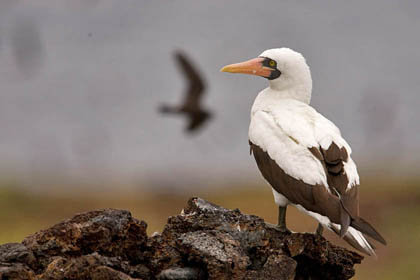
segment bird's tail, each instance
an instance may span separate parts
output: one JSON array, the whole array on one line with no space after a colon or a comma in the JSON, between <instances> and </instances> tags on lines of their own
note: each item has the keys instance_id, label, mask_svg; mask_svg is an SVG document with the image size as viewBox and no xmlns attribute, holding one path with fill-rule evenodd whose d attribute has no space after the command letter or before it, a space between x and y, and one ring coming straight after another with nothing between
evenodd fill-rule
<instances>
[{"instance_id":1,"label":"bird's tail","mask_svg":"<svg viewBox=\"0 0 420 280\"><path fill-rule=\"evenodd\" d=\"M360 231L368 236L385 245L387 244L386 241L376 229L361 217L357 217L357 218L352 220L351 222L351 226Z\"/></svg>"},{"instance_id":2,"label":"bird's tail","mask_svg":"<svg viewBox=\"0 0 420 280\"><path fill-rule=\"evenodd\" d=\"M161 105L159 108L159 112L164 113L176 113L179 111L175 108L167 105Z\"/></svg>"},{"instance_id":3,"label":"bird's tail","mask_svg":"<svg viewBox=\"0 0 420 280\"><path fill-rule=\"evenodd\" d=\"M376 254L374 250L375 248L366 238L361 232L350 226L343 237L343 239L353 247L358 250L370 256L375 256L376 258ZM336 233L339 235L340 233L340 225L332 224L330 224L330 228Z\"/></svg>"}]
</instances>

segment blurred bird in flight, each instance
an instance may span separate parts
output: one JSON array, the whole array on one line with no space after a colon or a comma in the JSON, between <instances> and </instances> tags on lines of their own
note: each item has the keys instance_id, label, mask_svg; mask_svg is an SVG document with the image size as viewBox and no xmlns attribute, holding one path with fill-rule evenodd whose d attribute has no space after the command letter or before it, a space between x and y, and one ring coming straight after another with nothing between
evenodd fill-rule
<instances>
[{"instance_id":1,"label":"blurred bird in flight","mask_svg":"<svg viewBox=\"0 0 420 280\"><path fill-rule=\"evenodd\" d=\"M190 133L196 131L201 127L211 118L212 114L203 108L201 102L203 96L206 88L206 86L202 78L197 69L193 66L191 61L184 53L177 51L174 56L180 70L185 77L188 83L187 89L185 90L183 102L179 105L162 105L159 109L160 112L166 114L176 114L185 115L187 118L186 132Z\"/></svg>"}]
</instances>

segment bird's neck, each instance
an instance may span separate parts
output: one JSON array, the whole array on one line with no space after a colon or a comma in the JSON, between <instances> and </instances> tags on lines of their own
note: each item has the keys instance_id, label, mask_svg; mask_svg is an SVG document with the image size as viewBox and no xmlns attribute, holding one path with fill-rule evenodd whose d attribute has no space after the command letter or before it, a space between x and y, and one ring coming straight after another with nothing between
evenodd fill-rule
<instances>
[{"instance_id":1,"label":"bird's neck","mask_svg":"<svg viewBox=\"0 0 420 280\"><path fill-rule=\"evenodd\" d=\"M294 99L300 101L304 103L309 104L311 99L312 85L312 80L310 72L308 67L303 68L305 69L301 69L292 75L285 74L276 79L269 81L269 85L270 93L279 98L285 98Z\"/></svg>"},{"instance_id":2,"label":"bird's neck","mask_svg":"<svg viewBox=\"0 0 420 280\"><path fill-rule=\"evenodd\" d=\"M304 103L309 104L311 99L311 94L312 86L304 85L304 84L297 86L281 88L278 88L270 84L270 88L267 88L266 94L275 99L283 99L281 98L294 99L300 101Z\"/></svg>"}]
</instances>

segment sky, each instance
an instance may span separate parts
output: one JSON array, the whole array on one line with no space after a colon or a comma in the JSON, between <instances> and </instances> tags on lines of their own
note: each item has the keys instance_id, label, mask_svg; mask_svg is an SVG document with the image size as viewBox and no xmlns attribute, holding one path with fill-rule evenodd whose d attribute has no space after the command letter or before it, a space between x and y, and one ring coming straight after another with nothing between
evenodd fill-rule
<instances>
[{"instance_id":1,"label":"sky","mask_svg":"<svg viewBox=\"0 0 420 280\"><path fill-rule=\"evenodd\" d=\"M249 151L247 138L250 108L257 93L268 85L266 80L256 77L219 73L222 66L256 57L266 48L289 47L302 53L311 67L313 82L312 106L336 124L353 149L353 156L362 175L402 176L417 175L420 163L420 85L418 78L420 63L419 43L420 5L418 1L265 1L164 1L80 0L46 1L2 0L0 6L0 174L33 182L42 177L55 177L86 180L114 180L120 182L135 182L164 187L170 184L205 184L210 181L227 182L236 178L243 180L259 180L260 176ZM183 50L193 59L209 86L203 104L216 115L209 124L195 135L184 135L185 119L162 116L156 111L161 103L179 103L186 85L174 62L173 54L176 49Z\"/></svg>"}]
</instances>

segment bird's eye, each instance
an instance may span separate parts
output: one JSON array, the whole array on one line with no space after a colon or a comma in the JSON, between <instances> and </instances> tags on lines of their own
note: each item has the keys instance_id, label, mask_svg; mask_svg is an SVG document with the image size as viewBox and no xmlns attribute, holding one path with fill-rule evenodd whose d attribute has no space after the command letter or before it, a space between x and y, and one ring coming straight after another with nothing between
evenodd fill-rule
<instances>
[{"instance_id":1,"label":"bird's eye","mask_svg":"<svg viewBox=\"0 0 420 280\"><path fill-rule=\"evenodd\" d=\"M269 62L269 66L274 67L276 64L277 63L273 60L270 60Z\"/></svg>"}]
</instances>

